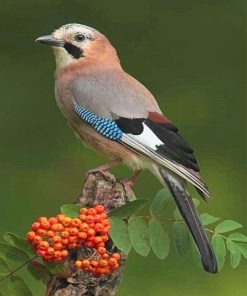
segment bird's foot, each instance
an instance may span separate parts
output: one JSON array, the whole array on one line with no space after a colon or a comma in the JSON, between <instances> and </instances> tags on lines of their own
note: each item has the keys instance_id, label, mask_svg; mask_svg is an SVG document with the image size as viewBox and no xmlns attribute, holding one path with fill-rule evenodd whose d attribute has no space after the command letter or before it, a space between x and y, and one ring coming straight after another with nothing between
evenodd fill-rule
<instances>
[{"instance_id":1,"label":"bird's foot","mask_svg":"<svg viewBox=\"0 0 247 296\"><path fill-rule=\"evenodd\" d=\"M95 174L99 172L107 179L113 183L116 183L116 180L115 176L108 171L110 168L122 162L121 161L120 159L116 159L108 163L102 165L94 169L90 170L86 173L87 177L89 174Z\"/></svg>"},{"instance_id":2,"label":"bird's foot","mask_svg":"<svg viewBox=\"0 0 247 296\"><path fill-rule=\"evenodd\" d=\"M134 175L131 178L127 179L120 179L117 181L121 184L122 184L124 190L127 198L130 198L133 194L133 193L132 189L135 183L137 178L139 175L141 171L142 170L137 170L139 171L136 171Z\"/></svg>"}]
</instances>

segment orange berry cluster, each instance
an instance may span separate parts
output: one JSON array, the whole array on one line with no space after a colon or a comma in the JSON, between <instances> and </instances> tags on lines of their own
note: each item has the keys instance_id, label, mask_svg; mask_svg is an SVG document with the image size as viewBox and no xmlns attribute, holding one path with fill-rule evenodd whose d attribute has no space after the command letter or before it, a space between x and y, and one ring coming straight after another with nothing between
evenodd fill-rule
<instances>
[{"instance_id":1,"label":"orange berry cluster","mask_svg":"<svg viewBox=\"0 0 247 296\"><path fill-rule=\"evenodd\" d=\"M37 221L32 224L32 231L27 233L27 239L30 244L32 244L33 248L37 255L48 261L61 262L68 257L68 250L71 249L77 248L83 245L89 248L99 249L100 247L104 247L109 238L108 234L110 230L109 220L104 208L102 205L97 205L93 208L81 208L79 218L71 218L59 213L56 217L47 218L45 217L40 217Z\"/></svg>"},{"instance_id":2,"label":"orange berry cluster","mask_svg":"<svg viewBox=\"0 0 247 296\"><path fill-rule=\"evenodd\" d=\"M114 253L110 256L104 247L100 247L96 252L97 252L97 258L82 260L76 260L75 265L78 269L82 269L86 271L90 272L94 275L100 275L109 274L113 272L115 270L119 268L119 261L121 257L119 253Z\"/></svg>"}]
</instances>

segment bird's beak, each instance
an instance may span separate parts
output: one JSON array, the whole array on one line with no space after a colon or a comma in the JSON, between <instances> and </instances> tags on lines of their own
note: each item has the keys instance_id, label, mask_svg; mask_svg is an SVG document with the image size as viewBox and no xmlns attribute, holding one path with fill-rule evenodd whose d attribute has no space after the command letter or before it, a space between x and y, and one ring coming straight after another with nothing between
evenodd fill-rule
<instances>
[{"instance_id":1,"label":"bird's beak","mask_svg":"<svg viewBox=\"0 0 247 296\"><path fill-rule=\"evenodd\" d=\"M40 37L35 40L36 42L43 43L50 46L61 47L63 47L65 43L63 40L56 39L51 35L48 35Z\"/></svg>"}]
</instances>

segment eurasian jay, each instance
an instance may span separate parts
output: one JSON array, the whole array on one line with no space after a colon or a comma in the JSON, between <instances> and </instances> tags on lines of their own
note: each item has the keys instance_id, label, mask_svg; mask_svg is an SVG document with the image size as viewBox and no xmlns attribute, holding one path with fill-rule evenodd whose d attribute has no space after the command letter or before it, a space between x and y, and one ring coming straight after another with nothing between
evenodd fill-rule
<instances>
[{"instance_id":1,"label":"eurasian jay","mask_svg":"<svg viewBox=\"0 0 247 296\"><path fill-rule=\"evenodd\" d=\"M212 247L192 201L186 189L186 180L194 185L199 194L204 198L210 197L207 187L199 175L199 167L190 145L179 135L177 127L172 124L170 120L163 115L153 95L139 82L123 70L115 49L104 35L92 28L81 24L67 24L56 30L51 35L40 37L37 41L51 46L55 54L56 63L55 84L55 91L57 104L73 129L85 144L115 160L100 168L105 170L118 163L122 162L137 172L143 169L149 169L160 181L163 185L168 187L182 216L196 243L205 270L212 273L217 273L217 264Z\"/></svg>"}]
</instances>

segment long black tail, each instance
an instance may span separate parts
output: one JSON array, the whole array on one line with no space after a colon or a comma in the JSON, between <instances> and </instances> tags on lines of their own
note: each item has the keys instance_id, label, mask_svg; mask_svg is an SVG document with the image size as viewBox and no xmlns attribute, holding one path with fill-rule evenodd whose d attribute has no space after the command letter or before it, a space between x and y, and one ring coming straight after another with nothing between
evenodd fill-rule
<instances>
[{"instance_id":1,"label":"long black tail","mask_svg":"<svg viewBox=\"0 0 247 296\"><path fill-rule=\"evenodd\" d=\"M178 208L188 227L193 237L198 249L201 256L202 263L206 271L212 273L218 273L217 262L212 247L207 235L201 222L196 209L192 200L188 195L184 186L177 178L169 174L166 170L160 169L160 173L165 182L169 188L174 198Z\"/></svg>"}]
</instances>

